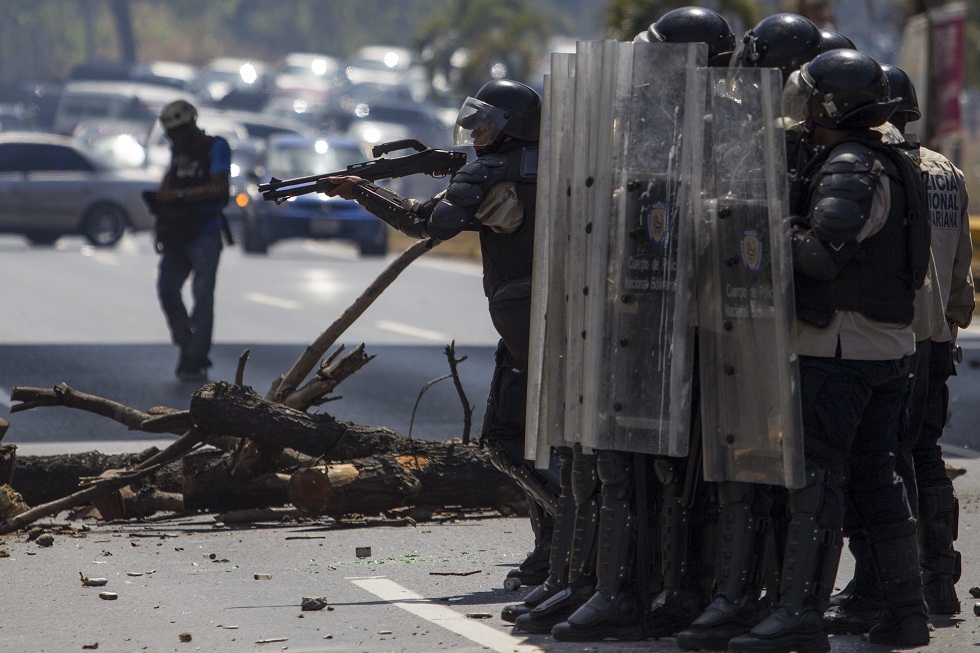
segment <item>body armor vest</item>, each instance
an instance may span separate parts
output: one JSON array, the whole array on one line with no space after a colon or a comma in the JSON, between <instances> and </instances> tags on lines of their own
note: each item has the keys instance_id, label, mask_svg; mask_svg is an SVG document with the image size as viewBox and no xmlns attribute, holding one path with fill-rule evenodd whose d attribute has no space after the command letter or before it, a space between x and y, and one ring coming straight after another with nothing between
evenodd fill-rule
<instances>
[{"instance_id":1,"label":"body armor vest","mask_svg":"<svg viewBox=\"0 0 980 653\"><path fill-rule=\"evenodd\" d=\"M831 281L820 281L797 272L794 279L798 317L806 322L825 327L837 310L856 311L875 321L905 325L912 321L915 290L921 286L928 265L929 227L924 188L915 164L893 146L881 143L879 133L867 132L838 142L812 159L801 172L799 184L791 195L792 211L800 215L808 215L810 208L807 204L819 180L819 171L835 147L844 142L856 142L867 147L884 166L885 176L890 184L891 204L886 222L879 232L859 243L847 245L857 250Z\"/></svg>"},{"instance_id":2,"label":"body armor vest","mask_svg":"<svg viewBox=\"0 0 980 653\"><path fill-rule=\"evenodd\" d=\"M533 259L538 143L515 143L515 147L507 148L508 143L497 153L506 157L506 164L491 169L490 178L482 184L485 197L494 185L507 181L515 182L514 190L524 206L524 220L518 229L511 233L498 233L485 226L480 226L480 239L483 262L483 282L485 295L492 297L505 282L523 279L529 280L531 276Z\"/></svg>"},{"instance_id":3,"label":"body armor vest","mask_svg":"<svg viewBox=\"0 0 980 653\"><path fill-rule=\"evenodd\" d=\"M175 154L173 164L175 173L171 185L176 189L183 189L207 185L210 181L210 152L216 137L208 136L206 141L202 140L195 149L185 153Z\"/></svg>"}]
</instances>

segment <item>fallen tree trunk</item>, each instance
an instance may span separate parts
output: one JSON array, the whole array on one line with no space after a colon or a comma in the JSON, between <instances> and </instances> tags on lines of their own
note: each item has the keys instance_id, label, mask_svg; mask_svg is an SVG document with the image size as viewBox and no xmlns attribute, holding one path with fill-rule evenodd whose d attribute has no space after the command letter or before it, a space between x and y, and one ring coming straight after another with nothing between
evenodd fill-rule
<instances>
[{"instance_id":1,"label":"fallen tree trunk","mask_svg":"<svg viewBox=\"0 0 980 653\"><path fill-rule=\"evenodd\" d=\"M354 472L335 488L328 500L320 498L305 506L308 512L338 516L350 513L373 514L408 505L431 507L495 508L508 513L524 511L524 499L516 484L493 468L488 456L477 447L456 441L434 442L413 440L385 428L367 427L337 421L329 415L313 415L264 399L248 388L221 382L204 385L192 397L189 416L199 434L234 433L260 443L303 453L308 461L321 460L325 470L341 463ZM290 499L286 489L287 475L296 471L297 457L281 458L261 475L244 477L236 474L232 458L212 449L184 456L183 474L172 463L140 483L165 492L183 491L185 510L225 511L285 504ZM160 456L154 449L135 456L106 456L96 453L21 460L13 485L33 505L77 492L79 479L99 476L104 470L144 464L147 458ZM59 399L77 396L66 387L58 391ZM56 488L47 488L50 478L63 479ZM88 490L82 495L87 503L94 497Z\"/></svg>"},{"instance_id":2,"label":"fallen tree trunk","mask_svg":"<svg viewBox=\"0 0 980 653\"><path fill-rule=\"evenodd\" d=\"M192 395L190 406L190 413L195 425L206 432L234 434L239 437L250 439L270 447L289 448L314 457L327 454L348 431L348 427L326 414L311 414L264 399L249 388L221 382L204 385ZM274 471L279 458L271 458L262 472Z\"/></svg>"},{"instance_id":3,"label":"fallen tree trunk","mask_svg":"<svg viewBox=\"0 0 980 653\"><path fill-rule=\"evenodd\" d=\"M93 451L84 453L49 456L18 456L15 463L12 486L21 494L28 505L37 505L50 502L79 490L81 478L98 476L107 470L128 467L139 463L158 452L154 447L140 453L108 455ZM177 492L181 487L181 470L178 464L170 464L155 472L151 484L162 491Z\"/></svg>"}]
</instances>

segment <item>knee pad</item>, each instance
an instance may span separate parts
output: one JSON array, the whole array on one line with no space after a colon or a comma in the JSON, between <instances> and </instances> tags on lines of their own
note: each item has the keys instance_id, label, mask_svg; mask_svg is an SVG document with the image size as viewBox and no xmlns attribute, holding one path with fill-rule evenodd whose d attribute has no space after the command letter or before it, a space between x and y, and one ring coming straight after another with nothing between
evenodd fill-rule
<instances>
[{"instance_id":1,"label":"knee pad","mask_svg":"<svg viewBox=\"0 0 980 653\"><path fill-rule=\"evenodd\" d=\"M523 445L526 415L527 381L526 372L515 368L498 364L492 382L484 421L483 438L487 442L502 439L519 439Z\"/></svg>"},{"instance_id":2,"label":"knee pad","mask_svg":"<svg viewBox=\"0 0 980 653\"><path fill-rule=\"evenodd\" d=\"M603 497L620 501L629 500L633 485L633 454L628 452L612 451L598 451L596 465L598 479L602 486Z\"/></svg>"},{"instance_id":3,"label":"knee pad","mask_svg":"<svg viewBox=\"0 0 980 653\"><path fill-rule=\"evenodd\" d=\"M581 504L598 495L600 485L597 470L595 454L586 454L576 451L573 461L572 478L572 487L577 506Z\"/></svg>"}]
</instances>

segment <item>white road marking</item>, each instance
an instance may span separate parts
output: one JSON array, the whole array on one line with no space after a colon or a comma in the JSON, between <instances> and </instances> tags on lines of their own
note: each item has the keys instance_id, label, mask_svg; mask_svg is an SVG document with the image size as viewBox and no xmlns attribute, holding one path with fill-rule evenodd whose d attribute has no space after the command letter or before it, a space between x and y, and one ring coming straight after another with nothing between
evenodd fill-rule
<instances>
[{"instance_id":1,"label":"white road marking","mask_svg":"<svg viewBox=\"0 0 980 653\"><path fill-rule=\"evenodd\" d=\"M431 341L447 343L452 339L449 335L435 331L417 327L397 322L385 320L375 321L375 326L380 329Z\"/></svg>"},{"instance_id":2,"label":"white road marking","mask_svg":"<svg viewBox=\"0 0 980 653\"><path fill-rule=\"evenodd\" d=\"M256 292L249 292L244 295L244 299L254 302L288 310L298 310L303 308L303 304L299 302Z\"/></svg>"},{"instance_id":3,"label":"white road marking","mask_svg":"<svg viewBox=\"0 0 980 653\"><path fill-rule=\"evenodd\" d=\"M514 637L466 617L446 606L437 604L385 578L350 579L352 583L393 605L498 653L537 653L543 651L541 647L524 644L525 639Z\"/></svg>"}]
</instances>

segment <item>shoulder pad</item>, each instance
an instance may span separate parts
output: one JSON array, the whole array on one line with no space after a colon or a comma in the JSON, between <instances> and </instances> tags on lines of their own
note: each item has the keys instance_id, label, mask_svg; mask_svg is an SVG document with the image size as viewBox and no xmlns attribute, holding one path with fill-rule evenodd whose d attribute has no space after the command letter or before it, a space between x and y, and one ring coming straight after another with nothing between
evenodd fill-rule
<instances>
[{"instance_id":1,"label":"shoulder pad","mask_svg":"<svg viewBox=\"0 0 980 653\"><path fill-rule=\"evenodd\" d=\"M870 201L879 179L884 170L884 166L871 150L861 145L848 143L835 149L821 169L817 191L818 196L844 199L859 203Z\"/></svg>"},{"instance_id":2,"label":"shoulder pad","mask_svg":"<svg viewBox=\"0 0 980 653\"><path fill-rule=\"evenodd\" d=\"M475 213L476 209L482 202L485 196L484 187L485 184L476 181L460 180L458 174L447 190L442 200L464 209L471 209Z\"/></svg>"},{"instance_id":3,"label":"shoulder pad","mask_svg":"<svg viewBox=\"0 0 980 653\"><path fill-rule=\"evenodd\" d=\"M429 234L438 240L445 240L456 235L465 229L470 222L470 214L461 207L443 199L436 203L429 219Z\"/></svg>"},{"instance_id":4,"label":"shoulder pad","mask_svg":"<svg viewBox=\"0 0 980 653\"><path fill-rule=\"evenodd\" d=\"M823 240L832 243L843 243L855 240L863 227L867 219L866 212L862 205L851 200L838 197L825 197L816 204L811 213L811 222L813 233Z\"/></svg>"},{"instance_id":5,"label":"shoulder pad","mask_svg":"<svg viewBox=\"0 0 980 653\"><path fill-rule=\"evenodd\" d=\"M878 160L874 152L869 148L858 143L848 142L834 147L821 169L822 174L832 174L836 172L869 172Z\"/></svg>"},{"instance_id":6,"label":"shoulder pad","mask_svg":"<svg viewBox=\"0 0 980 653\"><path fill-rule=\"evenodd\" d=\"M456 174L453 178L454 182L461 182L481 184L487 182L493 173L493 169L503 166L506 162L506 158L502 155L495 154L491 154L478 158L478 159L463 166Z\"/></svg>"}]
</instances>

